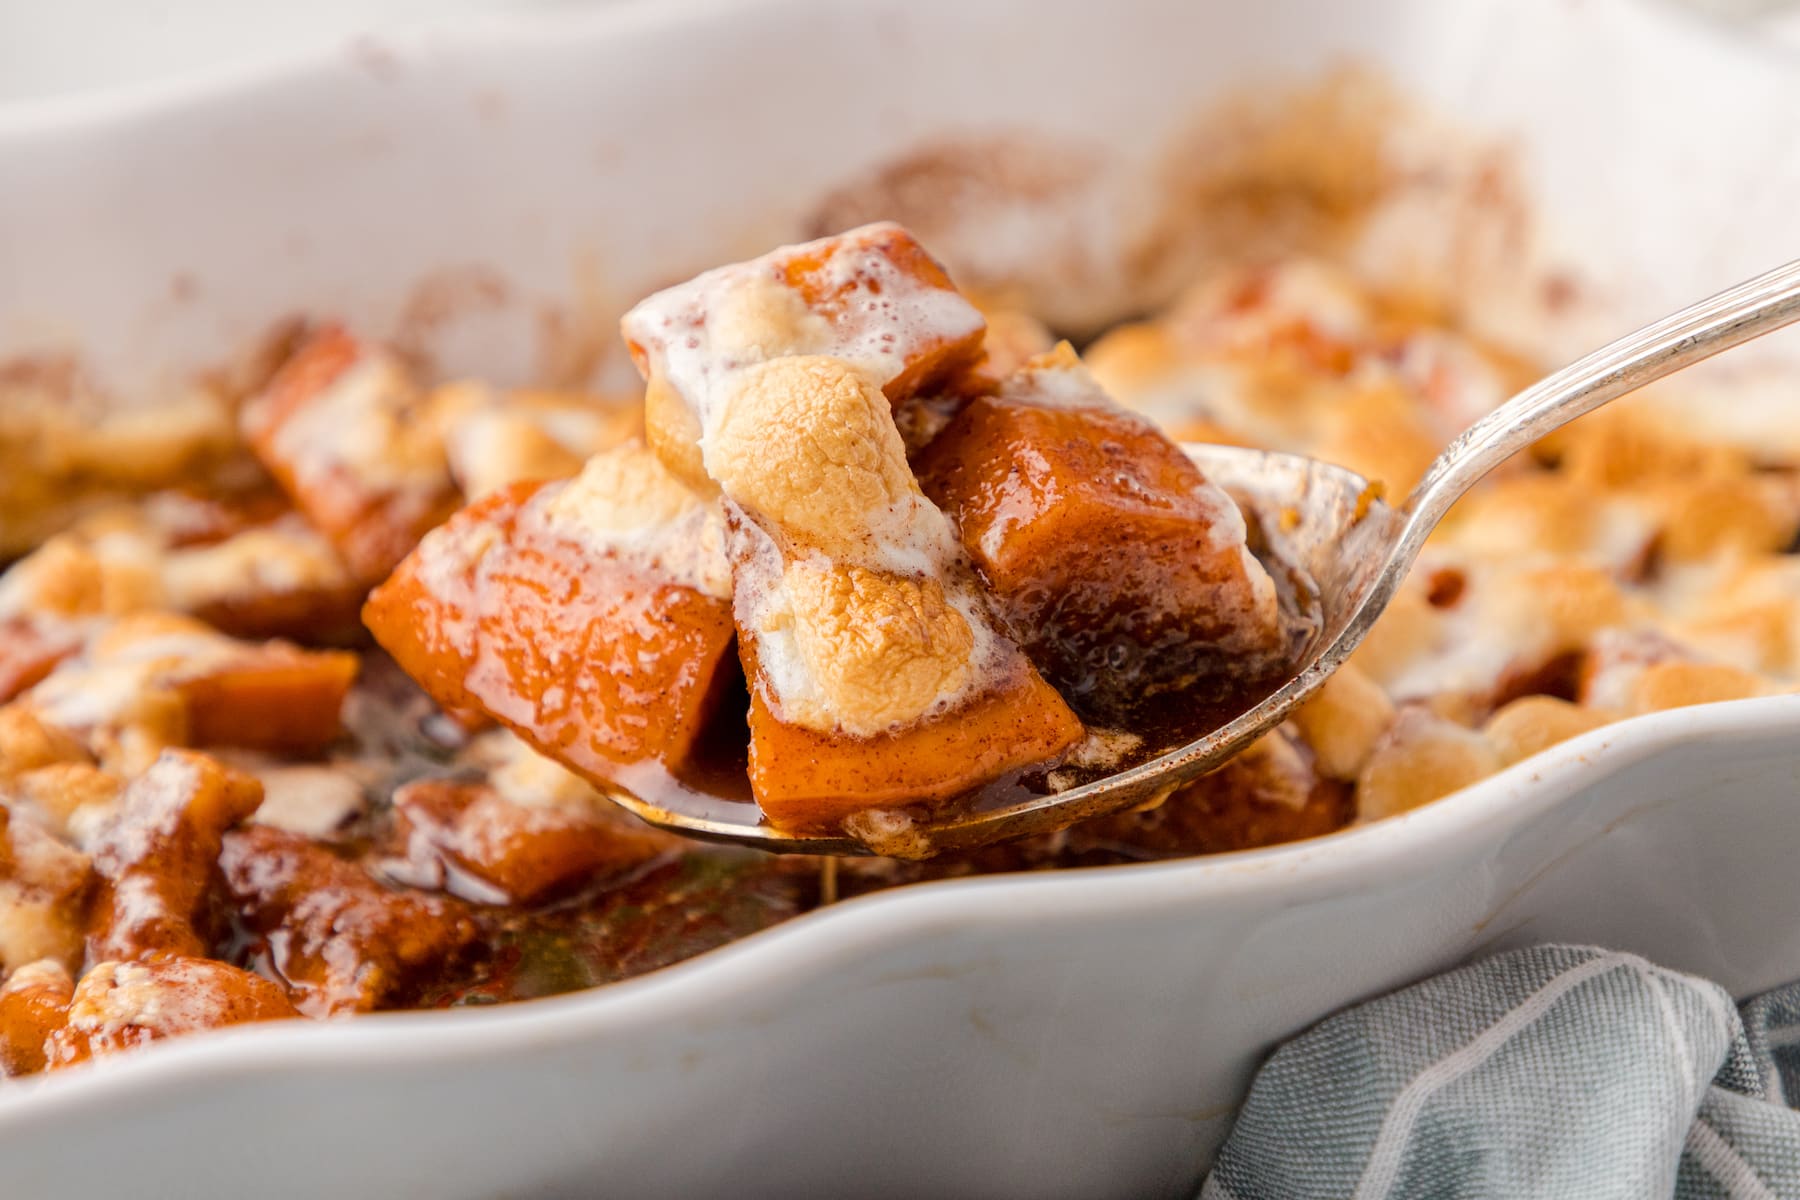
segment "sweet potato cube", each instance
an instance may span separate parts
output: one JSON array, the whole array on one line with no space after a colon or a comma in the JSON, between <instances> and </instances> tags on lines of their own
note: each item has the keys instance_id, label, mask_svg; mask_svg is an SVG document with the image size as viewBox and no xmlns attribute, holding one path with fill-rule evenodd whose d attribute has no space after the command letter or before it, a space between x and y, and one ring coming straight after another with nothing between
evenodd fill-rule
<instances>
[{"instance_id":1,"label":"sweet potato cube","mask_svg":"<svg viewBox=\"0 0 1800 1200\"><path fill-rule=\"evenodd\" d=\"M5 703L41 680L61 661L79 649L81 641L80 630L70 624L44 618L20 616L0 619L0 703Z\"/></svg>"},{"instance_id":2,"label":"sweet potato cube","mask_svg":"<svg viewBox=\"0 0 1800 1200\"><path fill-rule=\"evenodd\" d=\"M260 647L237 660L179 682L176 687L187 708L190 740L197 746L224 745L302 756L320 752L340 735L342 705L358 670L357 657L349 652L308 652L276 642Z\"/></svg>"},{"instance_id":3,"label":"sweet potato cube","mask_svg":"<svg viewBox=\"0 0 1800 1200\"><path fill-rule=\"evenodd\" d=\"M22 699L43 725L73 732L97 753L130 729L138 746L153 755L155 746L227 745L286 754L312 754L322 751L341 734L340 709L359 665L354 653L310 651L283 642L249 643L229 638L191 618L169 613L143 612L120 618L92 633L80 655L65 661ZM128 775L149 766L146 761L125 769Z\"/></svg>"},{"instance_id":4,"label":"sweet potato cube","mask_svg":"<svg viewBox=\"0 0 1800 1200\"><path fill-rule=\"evenodd\" d=\"M65 1023L74 985L66 969L54 960L47 959L27 964L14 971L0 987L0 1076L11 1077L36 1073L46 1066L45 1045L49 1035Z\"/></svg>"},{"instance_id":5,"label":"sweet potato cube","mask_svg":"<svg viewBox=\"0 0 1800 1200\"><path fill-rule=\"evenodd\" d=\"M75 987L68 1006L66 1023L49 1034L44 1047L50 1070L73 1065L95 1056L135 1048L164 1038L232 1025L299 1016L278 984L224 962L194 957L167 957L141 962L101 962L88 971Z\"/></svg>"},{"instance_id":6,"label":"sweet potato cube","mask_svg":"<svg viewBox=\"0 0 1800 1200\"><path fill-rule=\"evenodd\" d=\"M797 247L784 257L775 253L785 283L798 292L806 304L843 333L853 333L872 323L890 324L904 343L896 373L884 382L883 391L895 404L981 358L985 323L967 303L947 306L954 318L941 324L908 320L908 313L882 298L897 292L912 297L912 307L921 308L958 295L946 271L905 228L893 223L877 223Z\"/></svg>"},{"instance_id":7,"label":"sweet potato cube","mask_svg":"<svg viewBox=\"0 0 1800 1200\"><path fill-rule=\"evenodd\" d=\"M498 896L478 898L516 904L534 904L589 879L620 874L679 845L679 840L641 823L597 796L588 804L519 804L487 784L430 779L411 782L395 792L394 804L399 823L396 833L414 867L427 872L445 860L497 890Z\"/></svg>"},{"instance_id":8,"label":"sweet potato cube","mask_svg":"<svg viewBox=\"0 0 1800 1200\"><path fill-rule=\"evenodd\" d=\"M579 530L559 526L548 516L555 499L568 484L525 483L501 489L466 509L429 537L371 597L364 618L377 639L432 697L451 710L481 709L534 747L592 781L617 784L622 769L648 759L675 771L684 764L720 692L735 679L726 659L734 634L729 603L648 564L582 540Z\"/></svg>"},{"instance_id":9,"label":"sweet potato cube","mask_svg":"<svg viewBox=\"0 0 1800 1200\"><path fill-rule=\"evenodd\" d=\"M119 813L95 847L94 864L101 881L90 913L88 960L131 960L163 953L205 957L211 938L206 926L210 884L226 830L247 818L262 803L262 785L253 777L224 766L200 753L167 750L151 769L127 786Z\"/></svg>"},{"instance_id":10,"label":"sweet potato cube","mask_svg":"<svg viewBox=\"0 0 1800 1200\"><path fill-rule=\"evenodd\" d=\"M313 526L332 540L355 575L367 584L379 580L430 530L455 510L461 498L451 479L441 425L432 415L432 400L393 354L358 339L340 327L328 325L303 344L243 412L242 425L251 448Z\"/></svg>"},{"instance_id":11,"label":"sweet potato cube","mask_svg":"<svg viewBox=\"0 0 1800 1200\"><path fill-rule=\"evenodd\" d=\"M1245 521L1230 497L1209 483L1186 455L1150 423L1111 404L1065 347L1033 361L992 396L974 398L915 464L925 493L956 520L965 547L988 585L1003 623L1058 690L1105 713L1135 698L1211 680L1250 679L1275 667L1285 642L1273 583L1247 549Z\"/></svg>"},{"instance_id":12,"label":"sweet potato cube","mask_svg":"<svg viewBox=\"0 0 1800 1200\"><path fill-rule=\"evenodd\" d=\"M190 614L233 636L256 638L291 635L314 641L353 630L364 587L353 580L328 538L312 527L272 488L203 498L180 491L155 492L136 505L102 508L7 568L0 583L0 700L35 681L60 654L78 648L85 625L95 618L113 618L151 610Z\"/></svg>"},{"instance_id":13,"label":"sweet potato cube","mask_svg":"<svg viewBox=\"0 0 1800 1200\"><path fill-rule=\"evenodd\" d=\"M1081 725L1060 696L1021 660L1017 670L960 708L872 737L820 731L780 721L761 682L752 686L750 776L755 798L772 825L802 834L838 831L844 819L863 810L947 800L1014 770L1056 758L1084 735ZM750 642L741 643L748 677L760 680Z\"/></svg>"},{"instance_id":14,"label":"sweet potato cube","mask_svg":"<svg viewBox=\"0 0 1800 1200\"><path fill-rule=\"evenodd\" d=\"M944 270L905 228L892 223L877 223L801 245L782 247L754 260L719 268L647 299L624 318L622 331L654 397L668 383L668 359L692 349L687 339L704 337L707 352L720 361L744 359L748 335L757 355L827 355L853 361L877 379L888 399L897 404L929 386L940 384L982 360L985 322L978 310L960 296ZM687 406L700 406L701 396L682 395ZM653 411L645 418L655 427L658 418Z\"/></svg>"}]
</instances>

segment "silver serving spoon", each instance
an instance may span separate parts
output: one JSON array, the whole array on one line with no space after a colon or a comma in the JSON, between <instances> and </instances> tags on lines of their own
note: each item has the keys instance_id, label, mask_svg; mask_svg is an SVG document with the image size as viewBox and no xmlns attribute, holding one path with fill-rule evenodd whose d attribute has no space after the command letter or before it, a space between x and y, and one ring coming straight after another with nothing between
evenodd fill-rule
<instances>
[{"instance_id":1,"label":"silver serving spoon","mask_svg":"<svg viewBox=\"0 0 1800 1200\"><path fill-rule=\"evenodd\" d=\"M1310 574L1318 589L1320 627L1283 686L1219 729L1150 761L1071 789L992 808L950 812L928 824L901 825L890 836L821 838L788 835L763 824L754 805L695 795L676 808L657 806L621 792L616 799L647 821L685 835L782 851L822 854L888 853L914 857L1061 829L1079 821L1159 801L1176 787L1212 770L1281 722L1346 660L1387 606L1433 530L1463 493L1499 464L1569 422L1654 380L1800 319L1800 261L1791 262L1626 335L1525 389L1465 431L1435 460L1411 495L1396 508L1377 500L1367 480L1343 468L1298 456L1214 445L1184 447L1210 480L1269 515L1263 527L1282 530L1276 549L1280 558Z\"/></svg>"}]
</instances>

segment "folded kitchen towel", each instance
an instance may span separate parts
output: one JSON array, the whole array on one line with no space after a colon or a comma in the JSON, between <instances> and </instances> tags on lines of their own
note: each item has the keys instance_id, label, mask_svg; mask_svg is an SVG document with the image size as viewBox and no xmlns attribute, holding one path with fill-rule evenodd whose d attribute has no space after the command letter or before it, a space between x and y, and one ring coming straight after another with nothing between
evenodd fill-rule
<instances>
[{"instance_id":1,"label":"folded kitchen towel","mask_svg":"<svg viewBox=\"0 0 1800 1200\"><path fill-rule=\"evenodd\" d=\"M1720 986L1620 953L1585 947L1552 945L1505 953L1334 1015L1280 1048L1262 1068L1201 1193L1203 1200L1258 1200L1566 1197L1593 1200L1800 1198L1800 1114L1786 1105L1800 1100L1800 983L1735 1007Z\"/></svg>"}]
</instances>

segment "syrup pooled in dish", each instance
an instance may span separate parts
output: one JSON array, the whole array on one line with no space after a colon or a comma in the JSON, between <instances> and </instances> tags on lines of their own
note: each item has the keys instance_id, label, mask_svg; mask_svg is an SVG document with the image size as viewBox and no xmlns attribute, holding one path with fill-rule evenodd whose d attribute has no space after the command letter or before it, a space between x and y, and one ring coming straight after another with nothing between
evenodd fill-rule
<instances>
[{"instance_id":1,"label":"syrup pooled in dish","mask_svg":"<svg viewBox=\"0 0 1800 1200\"><path fill-rule=\"evenodd\" d=\"M733 638L748 690L748 784L767 821L793 833L879 832L889 810L935 805L1032 772L1046 784L1067 759L1092 768L1133 736L1085 728L1078 714L1118 719L1133 699L1207 684L1210 691L1268 677L1294 648L1269 575L1248 550L1245 518L1156 427L1110 402L1066 345L997 380L983 366L984 320L904 229L878 224L713 271L643 301L622 324L646 380L646 441L597 456L573 482L488 496L428 536L368 604L368 624L401 665L449 710L487 714L595 783L655 789L646 761L693 785L693 748L731 736L723 659ZM893 410L916 400L952 416L920 450L916 477Z\"/></svg>"}]
</instances>

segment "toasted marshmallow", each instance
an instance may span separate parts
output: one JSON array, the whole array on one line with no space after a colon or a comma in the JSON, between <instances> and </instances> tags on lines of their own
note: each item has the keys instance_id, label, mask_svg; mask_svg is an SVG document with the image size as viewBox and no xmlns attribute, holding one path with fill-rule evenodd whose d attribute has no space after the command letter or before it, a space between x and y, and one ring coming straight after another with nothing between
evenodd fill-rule
<instances>
[{"instance_id":1,"label":"toasted marshmallow","mask_svg":"<svg viewBox=\"0 0 1800 1200\"><path fill-rule=\"evenodd\" d=\"M992 627L948 520L922 493L910 470L891 404L923 381L975 360L984 320L902 229L877 225L710 272L651 297L626 316L622 328L647 376L650 440L672 470L687 475L697 467L722 491L731 521L735 608L741 633L757 640L756 659L778 718L808 729L871 737L953 709L1013 671L1017 652Z\"/></svg>"}]
</instances>

